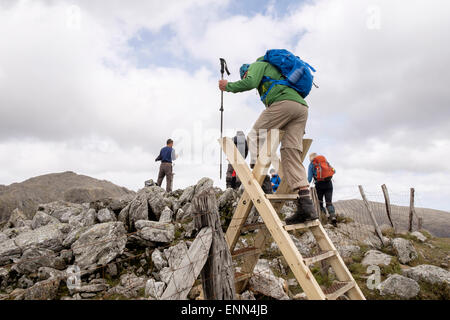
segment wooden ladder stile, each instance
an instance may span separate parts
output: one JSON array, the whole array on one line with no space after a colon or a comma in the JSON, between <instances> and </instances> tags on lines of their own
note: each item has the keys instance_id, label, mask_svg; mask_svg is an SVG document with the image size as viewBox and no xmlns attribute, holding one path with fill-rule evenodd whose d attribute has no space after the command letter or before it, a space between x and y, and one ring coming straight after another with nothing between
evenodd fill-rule
<instances>
[{"instance_id":1,"label":"wooden ladder stile","mask_svg":"<svg viewBox=\"0 0 450 320\"><path fill-rule=\"evenodd\" d=\"M334 300L345 294L352 300L366 300L363 294L319 220L310 221L306 223L286 226L279 216L280 211L286 201L296 200L297 196L289 187L284 179L281 164L279 164L279 173L281 182L275 194L265 194L261 187L268 170L274 161L279 161L276 152L283 133L275 133L269 131L252 172L247 164L235 146L232 139L227 137L218 140L223 150L243 185L244 190L226 233L226 240L234 258L246 256L240 269L235 278L237 292L241 292L246 287L260 256L263 252L269 239L273 238L301 287L310 300ZM320 253L311 257L302 257L288 232L296 230L310 230L317 242ZM309 268L311 264L324 260L328 262L335 272L338 283L323 291ZM254 230L256 234L252 247L234 250L242 231ZM249 213L254 205L264 223L257 223L245 226ZM302 161L307 153L312 142L310 139L304 139Z\"/></svg>"}]
</instances>

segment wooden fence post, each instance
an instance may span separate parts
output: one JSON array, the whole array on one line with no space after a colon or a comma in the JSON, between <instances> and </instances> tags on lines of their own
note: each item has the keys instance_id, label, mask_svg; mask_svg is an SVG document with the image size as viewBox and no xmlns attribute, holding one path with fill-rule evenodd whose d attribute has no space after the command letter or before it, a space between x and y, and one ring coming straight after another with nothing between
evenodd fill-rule
<instances>
[{"instance_id":1,"label":"wooden fence post","mask_svg":"<svg viewBox=\"0 0 450 320\"><path fill-rule=\"evenodd\" d=\"M221 225L219 213L214 189L212 187L203 191L192 199L195 228L200 229L206 227L211 227L213 231L212 241L208 258L203 268L201 273L204 296L206 300L231 300L235 299L235 287L234 268L232 264L232 258Z\"/></svg>"},{"instance_id":2,"label":"wooden fence post","mask_svg":"<svg viewBox=\"0 0 450 320\"><path fill-rule=\"evenodd\" d=\"M359 184L359 189L364 203L370 215L372 221L374 225L376 233L380 239L382 244L385 245L382 233L377 223L374 215L371 209L368 201L366 197L362 186L360 185Z\"/></svg>"},{"instance_id":3,"label":"wooden fence post","mask_svg":"<svg viewBox=\"0 0 450 320\"><path fill-rule=\"evenodd\" d=\"M409 226L408 231L411 232L412 232L413 224L413 217L415 213L414 202L415 193L415 189L414 188L410 188L410 200L409 217Z\"/></svg>"},{"instance_id":4,"label":"wooden fence post","mask_svg":"<svg viewBox=\"0 0 450 320\"><path fill-rule=\"evenodd\" d=\"M388 218L392 227L395 233L395 228L391 215L391 207L390 200L388 192L387 187L384 183L381 187L382 189L385 201L386 211Z\"/></svg>"}]
</instances>

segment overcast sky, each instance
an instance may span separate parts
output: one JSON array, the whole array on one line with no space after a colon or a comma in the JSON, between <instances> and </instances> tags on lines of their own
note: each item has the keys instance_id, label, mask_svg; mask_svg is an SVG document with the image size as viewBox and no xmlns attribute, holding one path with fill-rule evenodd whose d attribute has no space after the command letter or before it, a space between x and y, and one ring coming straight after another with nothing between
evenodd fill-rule
<instances>
[{"instance_id":1,"label":"overcast sky","mask_svg":"<svg viewBox=\"0 0 450 320\"><path fill-rule=\"evenodd\" d=\"M357 196L357 185L362 184L371 193L381 194L380 184L386 183L393 195L406 205L409 188L414 186L421 206L450 211L450 44L450 2L446 0L411 0L223 1L204 0L126 1L114 0L104 1L0 0L0 184L8 184L46 173L72 171L107 180L134 190L142 187L145 180L157 177L158 165L154 160L168 137L175 139L175 149L181 154L175 165L174 188L183 188L206 176L213 178L219 187L226 186L218 177L219 146L216 141L220 127L219 56L227 59L233 81L238 80L240 64L253 62L271 48L285 48L294 52L316 68L315 82L320 86L307 99L310 106L307 137L314 139L311 151L324 154L338 171L335 177L335 200ZM227 135L232 135L238 128L248 132L263 108L256 91L239 94L225 94L225 126Z\"/></svg>"}]
</instances>

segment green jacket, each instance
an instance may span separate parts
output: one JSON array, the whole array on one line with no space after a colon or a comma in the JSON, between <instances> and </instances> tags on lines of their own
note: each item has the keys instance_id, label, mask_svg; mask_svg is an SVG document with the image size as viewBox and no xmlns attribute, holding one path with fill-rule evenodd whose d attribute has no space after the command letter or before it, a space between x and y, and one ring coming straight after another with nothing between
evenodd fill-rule
<instances>
[{"instance_id":1,"label":"green jacket","mask_svg":"<svg viewBox=\"0 0 450 320\"><path fill-rule=\"evenodd\" d=\"M263 96L272 83L270 81L261 85L261 81L264 75L276 80L284 79L283 75L279 72L277 68L266 62L262 61L262 57L250 65L247 75L247 77L242 80L234 82L228 82L226 89L229 92L235 93L247 91L257 88L260 96ZM297 91L287 86L281 85L275 85L268 94L264 102L264 103L268 108L272 103L285 100L295 101L307 106L306 102Z\"/></svg>"}]
</instances>

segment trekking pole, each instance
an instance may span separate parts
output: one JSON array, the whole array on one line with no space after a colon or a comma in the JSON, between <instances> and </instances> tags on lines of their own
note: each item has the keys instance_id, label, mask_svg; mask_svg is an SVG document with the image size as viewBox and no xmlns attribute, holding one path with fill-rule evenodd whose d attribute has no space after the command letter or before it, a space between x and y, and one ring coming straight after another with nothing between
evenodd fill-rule
<instances>
[{"instance_id":1,"label":"trekking pole","mask_svg":"<svg viewBox=\"0 0 450 320\"><path fill-rule=\"evenodd\" d=\"M230 74L230 73L227 67L227 64L225 60L226 59L220 58L221 70L221 80L224 80L224 72L226 71L229 76ZM221 142L223 138L223 114L224 110L223 105L223 91L221 91L221 107L219 111L221 112ZM220 156L220 181L222 178L222 147L221 145Z\"/></svg>"}]
</instances>

